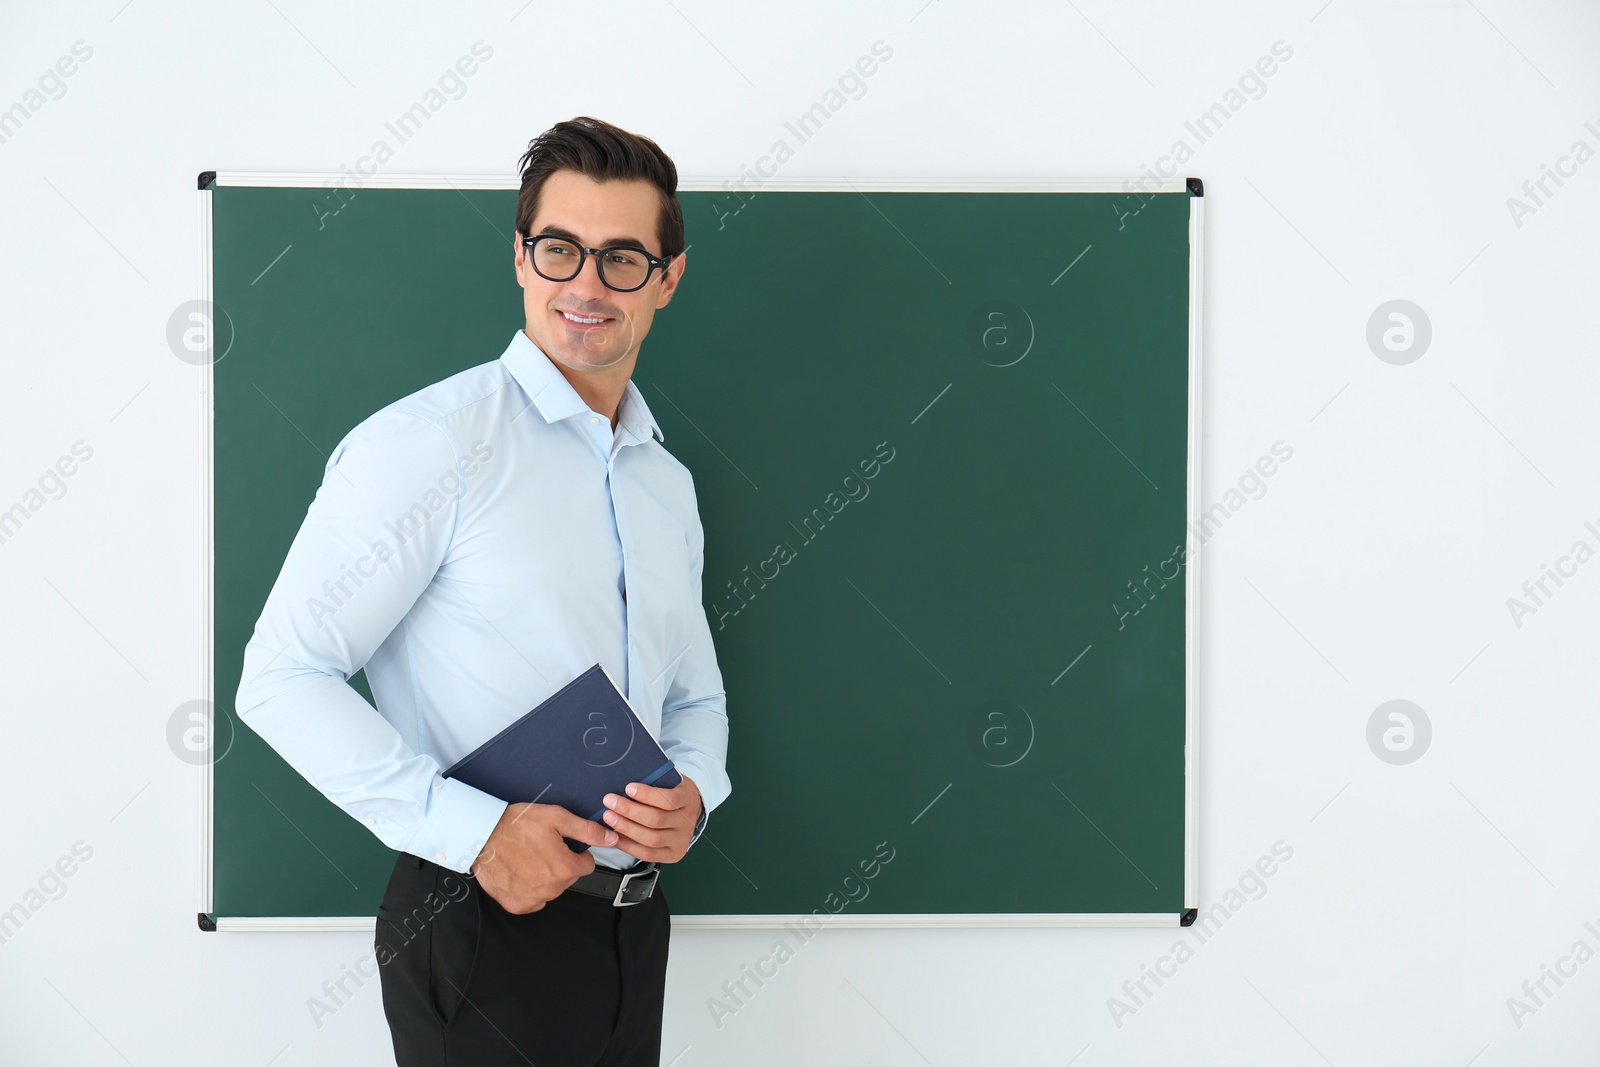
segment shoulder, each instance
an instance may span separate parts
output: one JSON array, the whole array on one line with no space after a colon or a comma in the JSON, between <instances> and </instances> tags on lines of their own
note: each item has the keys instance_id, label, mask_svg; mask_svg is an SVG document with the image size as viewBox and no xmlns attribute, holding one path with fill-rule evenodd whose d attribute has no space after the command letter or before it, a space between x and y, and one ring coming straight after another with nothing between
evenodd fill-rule
<instances>
[{"instance_id":1,"label":"shoulder","mask_svg":"<svg viewBox=\"0 0 1600 1067\"><path fill-rule=\"evenodd\" d=\"M400 398L375 414L380 415L391 410L441 424L469 415L480 405L498 395L513 380L503 361L495 359L466 369Z\"/></svg>"},{"instance_id":2,"label":"shoulder","mask_svg":"<svg viewBox=\"0 0 1600 1067\"><path fill-rule=\"evenodd\" d=\"M434 448L455 452L460 451L457 432L487 402L498 396L512 380L503 363L495 359L461 371L400 398L374 412L351 429L335 451L333 459L346 449L365 443L380 444L397 449L397 459Z\"/></svg>"}]
</instances>

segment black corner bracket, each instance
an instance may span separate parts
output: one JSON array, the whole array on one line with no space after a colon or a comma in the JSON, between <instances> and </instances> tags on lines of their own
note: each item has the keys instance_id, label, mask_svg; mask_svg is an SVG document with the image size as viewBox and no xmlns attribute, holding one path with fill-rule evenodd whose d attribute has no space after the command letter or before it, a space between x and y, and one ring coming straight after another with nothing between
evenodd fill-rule
<instances>
[{"instance_id":1,"label":"black corner bracket","mask_svg":"<svg viewBox=\"0 0 1600 1067\"><path fill-rule=\"evenodd\" d=\"M1197 177L1190 177L1186 179L1186 185L1188 193L1195 197L1203 197L1203 183L1201 179Z\"/></svg>"},{"instance_id":2,"label":"black corner bracket","mask_svg":"<svg viewBox=\"0 0 1600 1067\"><path fill-rule=\"evenodd\" d=\"M215 182L216 178L216 172L212 170L199 172L198 179L198 189L203 191Z\"/></svg>"},{"instance_id":3,"label":"black corner bracket","mask_svg":"<svg viewBox=\"0 0 1600 1067\"><path fill-rule=\"evenodd\" d=\"M211 916L206 913L198 913L198 924L201 931L210 932L215 932L217 928L215 920Z\"/></svg>"},{"instance_id":4,"label":"black corner bracket","mask_svg":"<svg viewBox=\"0 0 1600 1067\"><path fill-rule=\"evenodd\" d=\"M1185 927L1189 927L1193 925L1197 917L1197 908L1190 908L1183 912L1180 918L1180 926ZM1191 182L1198 183L1198 179L1190 179Z\"/></svg>"}]
</instances>

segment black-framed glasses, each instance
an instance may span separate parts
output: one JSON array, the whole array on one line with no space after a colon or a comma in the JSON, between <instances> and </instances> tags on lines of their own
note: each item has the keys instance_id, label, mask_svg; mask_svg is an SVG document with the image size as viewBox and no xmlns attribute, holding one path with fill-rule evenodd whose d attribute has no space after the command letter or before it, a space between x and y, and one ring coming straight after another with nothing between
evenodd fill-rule
<instances>
[{"instance_id":1,"label":"black-framed glasses","mask_svg":"<svg viewBox=\"0 0 1600 1067\"><path fill-rule=\"evenodd\" d=\"M641 249L628 246L614 246L603 249L586 248L577 242L549 234L520 238L533 268L542 278L561 283L579 275L587 256L596 256L600 280L610 289L621 292L634 292L647 284L653 271L659 267L664 273L673 256L656 257Z\"/></svg>"}]
</instances>

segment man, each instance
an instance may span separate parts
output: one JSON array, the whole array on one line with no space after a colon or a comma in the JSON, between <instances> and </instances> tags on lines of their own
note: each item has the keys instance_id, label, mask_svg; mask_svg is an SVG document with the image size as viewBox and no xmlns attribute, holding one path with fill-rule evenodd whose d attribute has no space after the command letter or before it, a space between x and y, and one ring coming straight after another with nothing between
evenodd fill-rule
<instances>
[{"instance_id":1,"label":"man","mask_svg":"<svg viewBox=\"0 0 1600 1067\"><path fill-rule=\"evenodd\" d=\"M399 1067L447 1064L630 1067L658 1063L670 919L659 866L679 861L727 795L725 694L700 596L704 541L691 474L657 443L662 435L631 376L655 312L669 304L686 267L675 164L650 140L582 116L535 137L523 158L513 261L527 321L498 359L467 369L382 408L353 429L335 450L246 650L236 709L298 772L400 854L379 910L375 939L385 1009ZM671 790L635 784L608 799L604 826L548 804L503 802L439 772L599 661L683 776ZM347 685L365 667L377 710ZM593 846L575 854L562 838Z\"/></svg>"}]
</instances>

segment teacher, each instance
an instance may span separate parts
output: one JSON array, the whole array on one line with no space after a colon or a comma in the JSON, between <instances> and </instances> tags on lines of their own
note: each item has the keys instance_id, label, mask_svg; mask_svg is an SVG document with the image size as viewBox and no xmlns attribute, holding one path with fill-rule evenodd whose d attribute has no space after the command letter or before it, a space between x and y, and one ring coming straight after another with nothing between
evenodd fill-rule
<instances>
[{"instance_id":1,"label":"teacher","mask_svg":"<svg viewBox=\"0 0 1600 1067\"><path fill-rule=\"evenodd\" d=\"M357 425L336 447L246 648L237 714L317 789L400 854L383 897L373 942L398 1067L584 1064L599 1067L658 1065L670 923L660 870L681 859L728 794L726 696L701 598L704 538L691 473L662 447L663 435L631 376L656 312L669 304L687 265L675 163L652 141L591 117L576 117L535 137L522 158L512 254L526 321L501 354L392 402ZM604 826L544 803L508 803L439 773L597 662L604 666L683 777L672 790L636 784L606 798ZM350 353L371 374L385 373L385 352ZM373 709L347 681L364 668L377 707ZM593 846L575 855L563 837Z\"/></svg>"}]
</instances>

